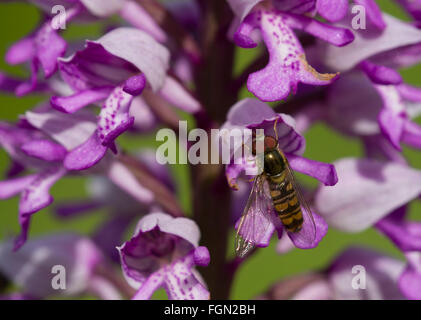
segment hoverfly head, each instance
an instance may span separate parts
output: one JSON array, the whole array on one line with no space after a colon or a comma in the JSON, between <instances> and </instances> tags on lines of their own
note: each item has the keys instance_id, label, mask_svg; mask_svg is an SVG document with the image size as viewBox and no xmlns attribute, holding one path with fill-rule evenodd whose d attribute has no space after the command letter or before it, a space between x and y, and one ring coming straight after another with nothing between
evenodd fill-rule
<instances>
[{"instance_id":1,"label":"hoverfly head","mask_svg":"<svg viewBox=\"0 0 421 320\"><path fill-rule=\"evenodd\" d=\"M264 139L264 151L266 152L271 151L277 148L278 144L278 142L274 137L270 136L265 136Z\"/></svg>"},{"instance_id":2,"label":"hoverfly head","mask_svg":"<svg viewBox=\"0 0 421 320\"><path fill-rule=\"evenodd\" d=\"M264 153L266 148L265 145L265 136L261 134L260 135L256 135L254 131L253 133L252 142L252 149L251 147L252 155L255 156L259 154L259 153L263 154Z\"/></svg>"}]
</instances>

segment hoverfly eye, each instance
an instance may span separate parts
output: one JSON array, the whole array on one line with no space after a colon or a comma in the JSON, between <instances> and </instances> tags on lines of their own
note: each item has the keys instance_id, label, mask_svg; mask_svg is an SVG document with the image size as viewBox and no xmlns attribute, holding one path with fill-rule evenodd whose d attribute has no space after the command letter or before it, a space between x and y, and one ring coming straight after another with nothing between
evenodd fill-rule
<instances>
[{"instance_id":1,"label":"hoverfly eye","mask_svg":"<svg viewBox=\"0 0 421 320\"><path fill-rule=\"evenodd\" d=\"M265 136L264 141L265 150L268 149L273 149L277 147L277 140L273 137L269 136Z\"/></svg>"}]
</instances>

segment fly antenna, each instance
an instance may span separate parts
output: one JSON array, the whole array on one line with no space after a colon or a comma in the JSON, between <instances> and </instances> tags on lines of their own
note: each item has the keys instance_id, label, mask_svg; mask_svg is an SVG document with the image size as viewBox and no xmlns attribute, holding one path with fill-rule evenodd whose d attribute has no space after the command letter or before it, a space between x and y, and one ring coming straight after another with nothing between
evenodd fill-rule
<instances>
[{"instance_id":1,"label":"fly antenna","mask_svg":"<svg viewBox=\"0 0 421 320\"><path fill-rule=\"evenodd\" d=\"M278 143L278 138L279 140L277 129L277 125L279 118L280 117L277 117L274 123L274 132L277 145Z\"/></svg>"}]
</instances>

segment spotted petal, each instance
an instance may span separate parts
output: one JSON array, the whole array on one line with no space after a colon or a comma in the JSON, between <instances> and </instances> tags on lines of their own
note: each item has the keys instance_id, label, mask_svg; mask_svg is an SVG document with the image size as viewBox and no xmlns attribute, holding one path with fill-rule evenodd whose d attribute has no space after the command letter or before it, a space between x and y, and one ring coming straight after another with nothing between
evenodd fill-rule
<instances>
[{"instance_id":1,"label":"spotted petal","mask_svg":"<svg viewBox=\"0 0 421 320\"><path fill-rule=\"evenodd\" d=\"M255 42L251 39L251 33L254 29L259 28L270 55L269 63L265 68L250 75L247 82L247 88L262 101L275 101L285 99L289 94L291 90L295 93L299 82L316 85L325 85L331 83L337 74L320 74L307 63L305 56L304 51L292 30L287 23L287 18L278 12L262 10L250 13L240 26L235 35L234 39L238 45L246 48L256 46Z\"/></svg>"},{"instance_id":2,"label":"spotted petal","mask_svg":"<svg viewBox=\"0 0 421 320\"><path fill-rule=\"evenodd\" d=\"M115 89L107 99L99 115L98 122L98 130L101 143L106 146L111 145L118 136L129 128L134 123L134 118L130 116L129 111L133 96L123 91L123 86L115 87Z\"/></svg>"}]
</instances>

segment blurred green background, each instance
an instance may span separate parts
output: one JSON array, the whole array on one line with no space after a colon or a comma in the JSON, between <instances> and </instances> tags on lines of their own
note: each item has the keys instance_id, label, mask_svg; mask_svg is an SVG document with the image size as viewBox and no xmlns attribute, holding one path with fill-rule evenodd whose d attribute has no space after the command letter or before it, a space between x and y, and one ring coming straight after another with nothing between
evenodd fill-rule
<instances>
[{"instance_id":1,"label":"blurred green background","mask_svg":"<svg viewBox=\"0 0 421 320\"><path fill-rule=\"evenodd\" d=\"M270 247L259 251L241 267L235 279L231 296L232 299L250 299L261 293L274 282L288 276L308 271L321 269L329 265L330 261L347 246L354 245L369 246L403 259L399 251L386 239L374 230L369 230L356 234L346 234L330 229L327 235L317 248L312 250L294 250L282 256L275 253L276 242L274 238ZM40 17L36 7L23 3L0 3L0 70L19 76L28 76L27 70L18 66L8 66L4 61L4 55L7 49L12 43L31 32L38 23ZM342 157L360 156L363 152L359 141L352 140L335 132L320 123L306 133L307 145L306 157L320 161L331 162ZM50 207L33 215L30 230L30 237L56 232L71 231L88 234L102 221L105 215L100 209L92 214L65 221L55 219ZM43 101L44 97L32 96L17 98L11 95L0 93L0 120L16 121L18 116L34 106L37 102ZM51 192L57 203L74 199L82 199L86 196L85 177L67 177L62 179L53 187ZM0 203L0 240L18 233L19 229L17 217L18 197ZM171 168L177 184L178 196L183 207L187 212L191 212L189 179L187 167L178 165ZM101 26L96 23L81 25L69 24L63 35L67 39L96 39L101 33ZM155 146L154 136L140 138L124 135L119 140L120 145L128 150ZM237 51L234 72L239 72L255 55L256 51L239 49ZM408 83L421 86L421 65L400 71ZM406 14L391 0L378 1L383 10L408 21ZM421 169L421 153L405 148L404 152L412 166ZM421 203L411 203L410 218L421 221ZM9 163L8 157L4 151L0 149L0 172L4 172ZM162 291L155 294L153 298L166 298ZM231 238L229 252L233 253L233 233ZM241 94L241 98L251 95L244 89ZM314 184L314 180L303 178L305 183Z\"/></svg>"}]
</instances>

